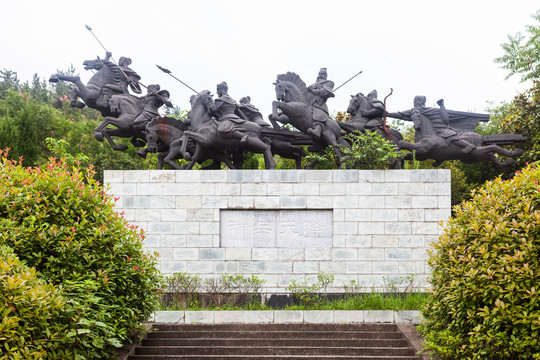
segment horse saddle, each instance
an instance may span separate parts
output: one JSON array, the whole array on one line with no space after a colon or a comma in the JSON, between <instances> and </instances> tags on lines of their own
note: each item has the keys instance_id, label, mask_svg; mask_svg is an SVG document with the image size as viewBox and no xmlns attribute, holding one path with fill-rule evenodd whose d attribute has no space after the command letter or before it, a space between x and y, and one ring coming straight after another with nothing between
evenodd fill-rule
<instances>
[{"instance_id":1,"label":"horse saddle","mask_svg":"<svg viewBox=\"0 0 540 360\"><path fill-rule=\"evenodd\" d=\"M321 122L325 122L329 115L322 109L319 108L314 106L313 108L312 117L314 121Z\"/></svg>"}]
</instances>

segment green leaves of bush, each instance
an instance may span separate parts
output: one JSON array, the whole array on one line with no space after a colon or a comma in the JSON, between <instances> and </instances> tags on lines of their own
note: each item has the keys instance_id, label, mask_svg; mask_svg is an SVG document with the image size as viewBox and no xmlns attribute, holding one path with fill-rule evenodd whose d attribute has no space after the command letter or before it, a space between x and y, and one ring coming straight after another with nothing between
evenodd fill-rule
<instances>
[{"instance_id":1,"label":"green leaves of bush","mask_svg":"<svg viewBox=\"0 0 540 360\"><path fill-rule=\"evenodd\" d=\"M405 156L406 152L402 150L397 150L397 148L392 142L385 139L375 132L371 131L359 132L361 131L355 131L342 137L350 144L350 147L338 145L339 149L342 153L342 167L346 169L387 169L395 161L399 161ZM334 149L328 147L321 153L310 153L304 158L309 161L319 161L317 168L329 169L337 168L337 161Z\"/></svg>"},{"instance_id":2,"label":"green leaves of bush","mask_svg":"<svg viewBox=\"0 0 540 360\"><path fill-rule=\"evenodd\" d=\"M540 357L540 188L540 166L531 165L516 174L512 180L506 181L496 179L473 193L473 199L455 208L453 217L447 224L443 235L433 246L429 261L432 268L432 292L423 313L425 319L422 330L427 342L427 347L444 359L528 359Z\"/></svg>"},{"instance_id":3,"label":"green leaves of bush","mask_svg":"<svg viewBox=\"0 0 540 360\"><path fill-rule=\"evenodd\" d=\"M5 152L0 151L0 245L10 246L20 259L36 270L39 277L58 287L65 299L65 303L62 307L62 322L67 327L60 333L62 346L72 352L75 359L108 358L120 344L138 334L142 324L158 306L160 278L157 270L155 257L144 254L142 248L143 232L133 226L128 225L114 209L114 200L95 179L92 167L83 170L75 166L68 166L64 160L51 159L44 167L24 168L20 162L8 160ZM18 341L26 341L23 332Z\"/></svg>"},{"instance_id":4,"label":"green leaves of bush","mask_svg":"<svg viewBox=\"0 0 540 360\"><path fill-rule=\"evenodd\" d=\"M61 335L66 327L60 322L64 305L64 299L59 289L47 283L38 277L35 270L23 264L10 248L0 246L0 360L24 359L28 360L41 359L48 353L48 359L64 359L71 358L72 354L68 351L61 351Z\"/></svg>"}]
</instances>

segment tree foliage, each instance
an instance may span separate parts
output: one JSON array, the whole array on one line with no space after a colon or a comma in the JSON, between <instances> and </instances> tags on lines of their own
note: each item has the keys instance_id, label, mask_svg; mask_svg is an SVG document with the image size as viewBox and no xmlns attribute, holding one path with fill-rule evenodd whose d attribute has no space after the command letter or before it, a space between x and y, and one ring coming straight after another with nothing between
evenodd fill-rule
<instances>
[{"instance_id":1,"label":"tree foliage","mask_svg":"<svg viewBox=\"0 0 540 360\"><path fill-rule=\"evenodd\" d=\"M510 180L495 179L473 193L473 199L454 208L454 216L447 224L443 234L434 244L428 262L432 269L431 280L431 293L423 313L424 319L422 331L427 343L427 348L443 359L536 359L540 358L540 251L540 165L530 165Z\"/></svg>"},{"instance_id":2,"label":"tree foliage","mask_svg":"<svg viewBox=\"0 0 540 360\"><path fill-rule=\"evenodd\" d=\"M519 169L524 166L528 162L533 162L540 159L540 80L535 80L532 87L525 92L517 95L509 106L506 116L503 120L500 128L501 132L515 133L527 136L528 141L519 146L525 150L524 154L519 157L514 169Z\"/></svg>"},{"instance_id":3,"label":"tree foliage","mask_svg":"<svg viewBox=\"0 0 540 360\"><path fill-rule=\"evenodd\" d=\"M536 79L540 78L540 9L532 17L538 24L526 26L527 36L518 33L514 36L508 35L508 42L501 45L504 51L504 55L495 59L495 63L503 64L502 68L510 71L506 78L516 75L521 75L521 81Z\"/></svg>"}]
</instances>

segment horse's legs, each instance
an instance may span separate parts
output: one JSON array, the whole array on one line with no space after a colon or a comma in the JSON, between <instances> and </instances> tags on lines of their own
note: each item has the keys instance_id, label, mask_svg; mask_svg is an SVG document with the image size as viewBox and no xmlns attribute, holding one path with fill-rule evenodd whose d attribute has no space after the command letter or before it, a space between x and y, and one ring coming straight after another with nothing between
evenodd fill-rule
<instances>
[{"instance_id":1,"label":"horse's legs","mask_svg":"<svg viewBox=\"0 0 540 360\"><path fill-rule=\"evenodd\" d=\"M202 146L197 143L195 152L194 153L191 160L187 166L186 165L185 169L188 170L192 169L195 164L202 158L203 151L202 150Z\"/></svg>"},{"instance_id":2,"label":"horse's legs","mask_svg":"<svg viewBox=\"0 0 540 360\"><path fill-rule=\"evenodd\" d=\"M214 160L214 161L218 161L223 162L230 168L228 169L237 169L237 168L233 162L224 154L216 154L213 156Z\"/></svg>"},{"instance_id":3,"label":"horse's legs","mask_svg":"<svg viewBox=\"0 0 540 360\"><path fill-rule=\"evenodd\" d=\"M162 170L163 168L164 159L168 154L168 150L167 152L163 152L158 154L158 170Z\"/></svg>"},{"instance_id":4,"label":"horse's legs","mask_svg":"<svg viewBox=\"0 0 540 360\"><path fill-rule=\"evenodd\" d=\"M71 102L71 107L84 108L86 105L78 100L78 96L85 100L86 96L86 86L81 80L79 76L70 76L59 74L51 76L50 81L54 83L61 81L65 81L75 83L77 87L73 89L72 93Z\"/></svg>"},{"instance_id":5,"label":"horse's legs","mask_svg":"<svg viewBox=\"0 0 540 360\"><path fill-rule=\"evenodd\" d=\"M110 144L113 149L119 151L125 151L128 147L124 144L117 144L113 141L112 136L119 136L123 134L123 132L119 129L110 129L106 128L101 132L104 137Z\"/></svg>"},{"instance_id":6,"label":"horse's legs","mask_svg":"<svg viewBox=\"0 0 540 360\"><path fill-rule=\"evenodd\" d=\"M339 138L339 140L332 130L326 127L323 127L323 131L321 134L321 141L326 144L330 145L333 149L336 155L337 164L340 169L342 164L341 165L342 154L340 146L345 146L350 147L348 143L343 139Z\"/></svg>"},{"instance_id":7,"label":"horse's legs","mask_svg":"<svg viewBox=\"0 0 540 360\"><path fill-rule=\"evenodd\" d=\"M493 153L487 153L485 157L486 159L491 161L492 162L499 168L503 168L507 166L511 165L515 163L515 160L513 159L507 159L503 162L496 158Z\"/></svg>"},{"instance_id":8,"label":"horse's legs","mask_svg":"<svg viewBox=\"0 0 540 360\"><path fill-rule=\"evenodd\" d=\"M79 96L81 95L78 87L75 87L72 91L70 106L78 108L82 109L86 106L86 104L80 101L78 101Z\"/></svg>"},{"instance_id":9,"label":"horse's legs","mask_svg":"<svg viewBox=\"0 0 540 360\"><path fill-rule=\"evenodd\" d=\"M183 168L174 161L176 159L182 158L181 148L183 144L182 143L182 139L183 138L172 141L169 145L169 150L166 154L164 161L173 168L178 170Z\"/></svg>"},{"instance_id":10,"label":"horse's legs","mask_svg":"<svg viewBox=\"0 0 540 360\"><path fill-rule=\"evenodd\" d=\"M246 144L248 145L250 150L262 153L265 161L265 169L275 169L276 165L273 156L270 145L267 144L260 139L255 137L248 137Z\"/></svg>"},{"instance_id":11,"label":"horse's legs","mask_svg":"<svg viewBox=\"0 0 540 360\"><path fill-rule=\"evenodd\" d=\"M111 123L111 119L115 119L110 117L105 117L101 123L94 129L94 135L97 141L98 140L99 142L103 142L103 129Z\"/></svg>"}]
</instances>

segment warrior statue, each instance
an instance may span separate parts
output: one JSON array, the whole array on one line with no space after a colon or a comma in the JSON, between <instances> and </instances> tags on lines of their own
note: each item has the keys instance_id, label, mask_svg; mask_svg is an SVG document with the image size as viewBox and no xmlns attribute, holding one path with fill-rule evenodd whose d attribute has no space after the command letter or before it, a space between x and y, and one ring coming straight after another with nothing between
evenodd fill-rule
<instances>
[{"instance_id":1,"label":"warrior statue","mask_svg":"<svg viewBox=\"0 0 540 360\"><path fill-rule=\"evenodd\" d=\"M334 82L327 79L327 72L326 68L320 68L316 82L308 87L308 90L315 95L314 100L312 104L313 108L313 116L314 126L307 130L307 134L320 138L321 135L323 124L329 116L329 111L326 103L327 99L335 96L333 92Z\"/></svg>"},{"instance_id":2,"label":"warrior statue","mask_svg":"<svg viewBox=\"0 0 540 360\"><path fill-rule=\"evenodd\" d=\"M387 116L413 122L415 129L420 129L422 125L422 122L430 122L433 129L432 134L422 134L425 136L436 135L444 139L449 144L454 144L461 148L461 151L466 154L474 150L476 146L472 144L462 136L462 132L457 130L450 126L449 121L449 116L442 99L437 101L439 108L428 108L425 106L426 100L426 96L416 96L413 101L414 107L411 109L403 112L391 113Z\"/></svg>"},{"instance_id":3,"label":"warrior statue","mask_svg":"<svg viewBox=\"0 0 540 360\"><path fill-rule=\"evenodd\" d=\"M248 117L242 113L238 103L228 95L228 86L226 82L223 82L217 85L217 91L218 97L215 101L215 110L212 115L217 118L219 123L218 132L225 138L233 138L240 139L240 143L245 143L248 138L248 131L260 134L261 132L261 126L254 122L249 121Z\"/></svg>"}]
</instances>

